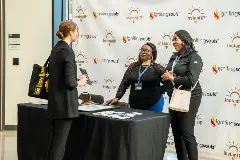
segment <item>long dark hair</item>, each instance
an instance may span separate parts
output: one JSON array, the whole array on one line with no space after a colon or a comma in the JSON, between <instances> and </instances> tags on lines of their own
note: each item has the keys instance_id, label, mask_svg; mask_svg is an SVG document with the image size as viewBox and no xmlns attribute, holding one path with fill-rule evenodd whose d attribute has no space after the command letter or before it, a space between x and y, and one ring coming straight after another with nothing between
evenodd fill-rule
<instances>
[{"instance_id":1,"label":"long dark hair","mask_svg":"<svg viewBox=\"0 0 240 160\"><path fill-rule=\"evenodd\" d=\"M141 48L145 45L148 45L152 50L152 61L151 64L152 62L151 66L152 64L151 68L153 66L155 61L157 57L157 51L156 47L153 43L149 42L148 42L144 44ZM140 57L140 53L139 52L138 59L137 61L132 63L131 65L130 63L129 69L133 70L131 69L136 66L140 66L142 63L142 61Z\"/></svg>"},{"instance_id":2,"label":"long dark hair","mask_svg":"<svg viewBox=\"0 0 240 160\"><path fill-rule=\"evenodd\" d=\"M195 48L194 43L193 45L193 40L189 33L187 31L183 30L178 30L180 31L176 31L175 34L182 40L184 44L183 45L186 52L187 53L191 53L196 51Z\"/></svg>"}]
</instances>

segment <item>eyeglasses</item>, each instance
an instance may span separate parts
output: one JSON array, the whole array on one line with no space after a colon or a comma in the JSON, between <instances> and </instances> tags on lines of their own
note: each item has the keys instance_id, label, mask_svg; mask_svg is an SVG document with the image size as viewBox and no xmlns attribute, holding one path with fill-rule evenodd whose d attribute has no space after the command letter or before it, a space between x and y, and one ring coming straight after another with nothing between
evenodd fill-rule
<instances>
[{"instance_id":1,"label":"eyeglasses","mask_svg":"<svg viewBox=\"0 0 240 160\"><path fill-rule=\"evenodd\" d=\"M149 52L153 52L150 50L141 48L141 49L138 50L141 52L146 52L144 53Z\"/></svg>"}]
</instances>

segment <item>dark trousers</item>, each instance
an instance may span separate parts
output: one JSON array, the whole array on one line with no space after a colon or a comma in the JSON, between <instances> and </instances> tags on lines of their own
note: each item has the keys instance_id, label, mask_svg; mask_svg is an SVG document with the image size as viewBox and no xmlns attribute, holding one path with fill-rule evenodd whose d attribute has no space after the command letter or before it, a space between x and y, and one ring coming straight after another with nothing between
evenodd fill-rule
<instances>
[{"instance_id":1,"label":"dark trousers","mask_svg":"<svg viewBox=\"0 0 240 160\"><path fill-rule=\"evenodd\" d=\"M172 117L171 125L174 138L175 146L178 159L179 160L198 160L198 151L196 139L194 135L194 130L196 114L197 114L199 106L200 106L202 96L197 96L199 97L191 97L190 104L189 112L186 113L170 110L170 113Z\"/></svg>"},{"instance_id":2,"label":"dark trousers","mask_svg":"<svg viewBox=\"0 0 240 160\"><path fill-rule=\"evenodd\" d=\"M52 132L52 137L49 148L48 153L48 160L62 160L64 156L66 143L68 138L69 133L72 123L73 119L55 119L53 120L52 121L53 125Z\"/></svg>"}]
</instances>

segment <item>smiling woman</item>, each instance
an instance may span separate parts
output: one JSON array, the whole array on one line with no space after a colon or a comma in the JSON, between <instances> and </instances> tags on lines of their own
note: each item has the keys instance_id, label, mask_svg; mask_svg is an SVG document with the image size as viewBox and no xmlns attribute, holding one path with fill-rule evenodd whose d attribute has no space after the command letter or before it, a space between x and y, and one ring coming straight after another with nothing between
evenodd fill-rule
<instances>
[{"instance_id":1,"label":"smiling woman","mask_svg":"<svg viewBox=\"0 0 240 160\"><path fill-rule=\"evenodd\" d=\"M173 94L174 88L180 88L183 90L192 90L190 100L189 111L184 113L176 110L168 109L172 117L171 124L174 137L175 145L176 150L178 159L198 160L198 152L196 139L194 135L195 118L202 99L202 90L199 81L199 77L202 70L203 64L201 57L198 55L193 43L193 40L188 32L184 30L180 30L175 32L173 40L173 45L176 51L170 59L166 69L172 72L167 72L162 76L165 81L166 86L168 95L171 102L172 95L174 96L176 94ZM180 105L179 103L175 106Z\"/></svg>"},{"instance_id":2,"label":"smiling woman","mask_svg":"<svg viewBox=\"0 0 240 160\"><path fill-rule=\"evenodd\" d=\"M159 82L162 82L161 75L165 72L165 68L159 64L155 63L157 56L157 50L155 45L151 43L146 43L139 49L138 60L130 65L124 75L117 92L116 97L106 102L107 104L111 104L115 103L122 98L126 91L130 85L129 105L130 103L131 108L149 110L158 112L162 112L163 108L164 100L162 96L162 89Z\"/></svg>"}]
</instances>

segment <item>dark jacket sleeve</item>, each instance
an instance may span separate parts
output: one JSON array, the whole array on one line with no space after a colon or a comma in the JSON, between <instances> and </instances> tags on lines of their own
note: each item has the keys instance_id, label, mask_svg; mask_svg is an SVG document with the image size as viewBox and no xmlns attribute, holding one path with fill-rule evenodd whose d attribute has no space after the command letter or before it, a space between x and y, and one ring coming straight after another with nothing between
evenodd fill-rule
<instances>
[{"instance_id":1,"label":"dark jacket sleeve","mask_svg":"<svg viewBox=\"0 0 240 160\"><path fill-rule=\"evenodd\" d=\"M164 67L161 65L156 63L155 65L155 69L156 69L158 75L161 77L166 71L165 67Z\"/></svg>"},{"instance_id":2,"label":"dark jacket sleeve","mask_svg":"<svg viewBox=\"0 0 240 160\"><path fill-rule=\"evenodd\" d=\"M157 73L160 77L166 72L166 68L161 65L156 63L155 65L155 69ZM161 78L161 82L163 85L161 87L161 94L164 94L166 92L166 88L164 84L165 84L165 80L164 82Z\"/></svg>"},{"instance_id":3,"label":"dark jacket sleeve","mask_svg":"<svg viewBox=\"0 0 240 160\"><path fill-rule=\"evenodd\" d=\"M131 64L126 71L121 82L116 94L116 98L118 98L120 100L123 96L125 93L127 89L130 85L129 80L128 82L128 77L132 71L133 64Z\"/></svg>"},{"instance_id":4,"label":"dark jacket sleeve","mask_svg":"<svg viewBox=\"0 0 240 160\"><path fill-rule=\"evenodd\" d=\"M65 83L69 89L75 89L77 86L78 85L77 80L77 75L75 75L75 69L74 65L76 65L75 62L75 58L74 53L71 53L73 52L67 49L63 49L63 51L62 51L65 56L64 63L65 80Z\"/></svg>"},{"instance_id":5,"label":"dark jacket sleeve","mask_svg":"<svg viewBox=\"0 0 240 160\"><path fill-rule=\"evenodd\" d=\"M197 81L200 75L203 65L202 59L201 58L197 53L193 53L190 59L190 60L187 70L187 75L183 77L178 76L174 78L174 81L175 85L182 85L186 87L193 87Z\"/></svg>"}]
</instances>

